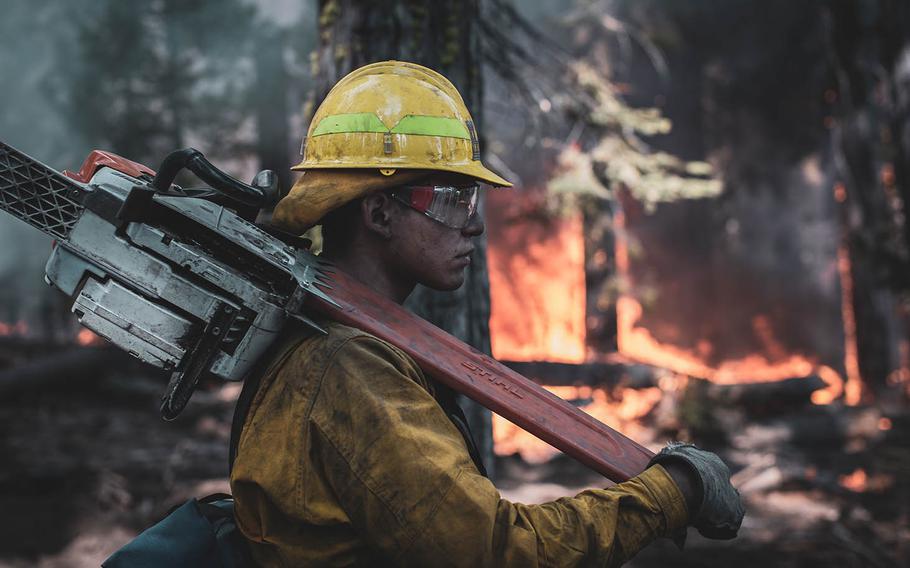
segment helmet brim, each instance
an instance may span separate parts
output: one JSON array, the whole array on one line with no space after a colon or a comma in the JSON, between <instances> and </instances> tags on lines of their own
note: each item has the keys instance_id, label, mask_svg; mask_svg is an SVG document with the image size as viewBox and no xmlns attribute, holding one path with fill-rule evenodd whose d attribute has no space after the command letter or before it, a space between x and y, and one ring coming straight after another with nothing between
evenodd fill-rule
<instances>
[{"instance_id":1,"label":"helmet brim","mask_svg":"<svg viewBox=\"0 0 910 568\"><path fill-rule=\"evenodd\" d=\"M464 175L495 187L504 188L512 188L513 184L488 168L478 161L463 165L451 166L437 164L430 168L424 165L412 167L407 166L391 165L387 168L381 168L376 165L357 166L350 164L330 164L322 163L318 165L312 165L301 163L290 169L294 171L302 171L324 169L370 169L374 170L383 169L406 170L422 170L448 172Z\"/></svg>"}]
</instances>

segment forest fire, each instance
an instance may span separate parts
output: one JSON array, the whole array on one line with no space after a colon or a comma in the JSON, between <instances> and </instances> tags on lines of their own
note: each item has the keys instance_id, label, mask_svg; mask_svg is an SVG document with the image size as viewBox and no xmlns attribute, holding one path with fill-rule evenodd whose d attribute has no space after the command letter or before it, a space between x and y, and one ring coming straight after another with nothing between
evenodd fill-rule
<instances>
[{"instance_id":1,"label":"forest fire","mask_svg":"<svg viewBox=\"0 0 910 568\"><path fill-rule=\"evenodd\" d=\"M500 360L521 361L540 360L581 364L585 359L585 310L584 245L581 237L582 225L579 215L567 218L544 221L510 222L507 218L490 220L491 230L489 252L489 272L491 295L490 333L494 356ZM503 214L492 205L490 217ZM496 195L490 197L491 205L496 201Z\"/></svg>"},{"instance_id":2,"label":"forest fire","mask_svg":"<svg viewBox=\"0 0 910 568\"><path fill-rule=\"evenodd\" d=\"M807 355L791 352L775 334L772 320L761 312L751 316L751 331L759 349L742 357L717 360L716 347L706 339L694 342L694 349L659 341L651 330L642 325L644 307L628 290L630 263L623 212L615 213L615 267L622 282L616 304L618 353L626 360L670 371L659 381L660 387L638 389L617 387L609 390L587 386L551 386L545 387L607 424L634 438L643 427L641 419L651 413L662 399L667 377L693 377L721 385L768 383L813 376L826 386L811 393L811 402L822 406L840 400L852 405L859 401L861 383L856 363L855 332L851 332L852 312L844 310L846 382L839 372ZM580 217L544 222L521 220L490 236L491 332L495 357L513 361L545 361L581 364L607 354L585 353L584 316L584 242ZM495 452L500 455L518 454L528 462L548 461L558 451L497 416L493 424ZM846 308L851 290L849 258L842 246L836 262ZM502 215L501 206L493 205L491 215Z\"/></svg>"},{"instance_id":3,"label":"forest fire","mask_svg":"<svg viewBox=\"0 0 910 568\"><path fill-rule=\"evenodd\" d=\"M634 360L675 371L689 376L701 378L720 384L734 384L744 382L770 382L816 374L826 383L827 387L814 393L811 400L817 404L827 404L841 396L844 390L844 382L838 373L829 367L816 365L806 357L790 354L780 354L778 359L771 361L766 355L754 354L738 359L725 361L716 366L707 365L698 354L675 346L662 344L654 338L648 330L636 325L642 314L642 305L632 297L624 296L619 299L617 307L618 319L618 341L620 353ZM708 342L699 342L699 349L708 354L712 348ZM768 342L773 344L773 337L768 337ZM758 324L759 330L764 329ZM763 321L758 317L757 322Z\"/></svg>"},{"instance_id":4,"label":"forest fire","mask_svg":"<svg viewBox=\"0 0 910 568\"><path fill-rule=\"evenodd\" d=\"M848 404L858 403L861 385L856 358L855 324L849 298L852 293L852 282L848 255L845 247L840 247L837 262L843 297L843 318L845 330L845 366L849 375L846 384L838 372L828 366L817 364L804 355L789 353L775 336L770 321L762 313L752 317L752 332L762 346L764 353L753 353L741 358L724 360L718 364L710 365L705 361L713 352L714 346L707 340L698 341L695 351L659 342L648 329L638 325L643 315L643 307L637 299L625 293L617 301L617 342L619 352L628 358L720 384L772 382L815 374L827 385L824 389L814 392L811 399L814 404L827 404L843 396ZM616 264L618 272L628 280L630 273L629 256L624 214L620 211L614 217L616 232Z\"/></svg>"}]
</instances>

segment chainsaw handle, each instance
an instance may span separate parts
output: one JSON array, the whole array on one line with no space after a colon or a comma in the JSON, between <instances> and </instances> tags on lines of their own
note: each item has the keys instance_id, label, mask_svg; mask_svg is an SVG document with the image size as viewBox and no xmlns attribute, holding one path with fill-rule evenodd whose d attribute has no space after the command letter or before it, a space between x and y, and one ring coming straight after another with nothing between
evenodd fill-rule
<instances>
[{"instance_id":1,"label":"chainsaw handle","mask_svg":"<svg viewBox=\"0 0 910 568\"><path fill-rule=\"evenodd\" d=\"M202 153L192 147L172 152L165 158L160 167L157 174L150 184L156 191L167 192L180 170L187 169L215 190L232 200L242 205L258 209L275 205L278 197L277 186L274 191L245 184L223 172L206 159Z\"/></svg>"}]
</instances>

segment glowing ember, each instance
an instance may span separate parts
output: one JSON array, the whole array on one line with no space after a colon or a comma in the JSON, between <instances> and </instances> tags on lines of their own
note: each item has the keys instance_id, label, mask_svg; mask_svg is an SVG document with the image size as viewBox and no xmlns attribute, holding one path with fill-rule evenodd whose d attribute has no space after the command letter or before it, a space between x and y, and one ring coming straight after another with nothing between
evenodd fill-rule
<instances>
[{"instance_id":1,"label":"glowing ember","mask_svg":"<svg viewBox=\"0 0 910 568\"><path fill-rule=\"evenodd\" d=\"M816 370L816 374L828 385L826 388L813 392L811 396L811 401L816 404L821 405L828 404L840 397L843 394L844 386L843 380L839 374L828 366L821 366Z\"/></svg>"},{"instance_id":2,"label":"glowing ember","mask_svg":"<svg viewBox=\"0 0 910 568\"><path fill-rule=\"evenodd\" d=\"M839 478L839 483L845 488L855 492L862 492L866 490L868 477L866 473L863 469L856 469L854 472L848 475L841 475Z\"/></svg>"},{"instance_id":3,"label":"glowing ember","mask_svg":"<svg viewBox=\"0 0 910 568\"><path fill-rule=\"evenodd\" d=\"M11 325L10 323L0 322L0 336L10 336L15 335L19 336L26 335L28 331L28 325L23 321L19 321Z\"/></svg>"},{"instance_id":4,"label":"glowing ember","mask_svg":"<svg viewBox=\"0 0 910 568\"><path fill-rule=\"evenodd\" d=\"M102 342L101 338L94 333L90 330L86 328L81 328L77 334L76 339L77 344L83 346L87 346L99 344Z\"/></svg>"},{"instance_id":5,"label":"glowing ember","mask_svg":"<svg viewBox=\"0 0 910 568\"><path fill-rule=\"evenodd\" d=\"M614 396L602 389L593 389L589 387L549 387L543 387L566 400L591 401L579 406L581 410L634 439L641 428L638 421L649 413L661 399L661 390L656 387L641 389L624 389ZM556 449L499 416L494 414L493 419L494 452L499 455L511 455L517 453L528 463L543 463L559 453Z\"/></svg>"},{"instance_id":6,"label":"glowing ember","mask_svg":"<svg viewBox=\"0 0 910 568\"><path fill-rule=\"evenodd\" d=\"M842 487L854 492L864 492L868 491L883 492L890 488L894 482L894 476L886 474L877 474L870 476L865 470L858 468L853 473L839 476L839 482Z\"/></svg>"},{"instance_id":7,"label":"glowing ember","mask_svg":"<svg viewBox=\"0 0 910 568\"><path fill-rule=\"evenodd\" d=\"M891 430L892 426L892 420L886 417L881 417L878 422L878 426L879 430L884 431Z\"/></svg>"},{"instance_id":8,"label":"glowing ember","mask_svg":"<svg viewBox=\"0 0 910 568\"><path fill-rule=\"evenodd\" d=\"M846 201L847 196L846 187L841 183L837 183L834 187L834 195L835 199L838 203L842 203Z\"/></svg>"},{"instance_id":9,"label":"glowing ember","mask_svg":"<svg viewBox=\"0 0 910 568\"><path fill-rule=\"evenodd\" d=\"M504 219L497 224L492 219L489 241L489 272L491 299L490 329L493 354L497 359L517 361L545 361L580 363L585 360L585 307L584 246L581 216L539 222L525 217L519 221Z\"/></svg>"}]
</instances>

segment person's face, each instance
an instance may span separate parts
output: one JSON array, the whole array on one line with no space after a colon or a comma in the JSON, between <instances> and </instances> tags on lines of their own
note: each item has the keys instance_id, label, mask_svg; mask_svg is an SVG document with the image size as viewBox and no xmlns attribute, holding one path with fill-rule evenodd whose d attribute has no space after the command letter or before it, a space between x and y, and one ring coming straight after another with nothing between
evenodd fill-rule
<instances>
[{"instance_id":1,"label":"person's face","mask_svg":"<svg viewBox=\"0 0 910 568\"><path fill-rule=\"evenodd\" d=\"M393 200L396 210L391 228L390 250L397 269L411 276L419 283L436 290L455 290L463 284L465 277L465 270L470 263L475 248L472 239L483 234L485 227L479 215L475 215L464 229L451 228L405 205ZM446 176L435 177L421 184L463 183L465 181Z\"/></svg>"}]
</instances>

